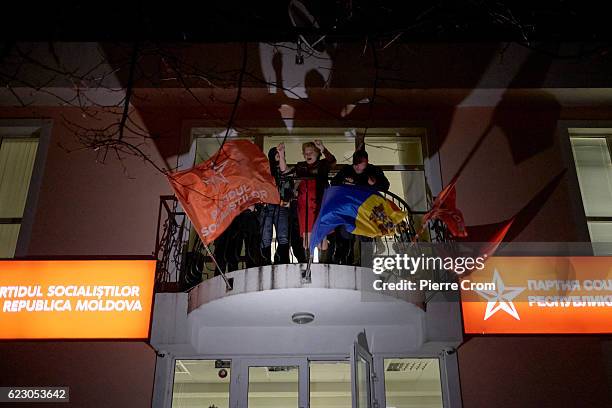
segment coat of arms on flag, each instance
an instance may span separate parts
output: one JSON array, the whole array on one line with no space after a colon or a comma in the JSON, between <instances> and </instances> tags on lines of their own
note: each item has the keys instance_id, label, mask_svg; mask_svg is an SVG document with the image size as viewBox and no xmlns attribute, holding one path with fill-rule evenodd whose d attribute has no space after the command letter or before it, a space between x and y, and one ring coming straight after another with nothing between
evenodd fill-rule
<instances>
[{"instance_id":1,"label":"coat of arms on flag","mask_svg":"<svg viewBox=\"0 0 612 408\"><path fill-rule=\"evenodd\" d=\"M393 234L397 225L408 215L399 209L396 204L385 198L375 190L365 187L346 185L329 187L325 192L319 214L314 225L310 245L310 249L312 254L317 244L321 242L325 236L338 226L344 226L349 233L369 237L380 237Z\"/></svg>"}]
</instances>

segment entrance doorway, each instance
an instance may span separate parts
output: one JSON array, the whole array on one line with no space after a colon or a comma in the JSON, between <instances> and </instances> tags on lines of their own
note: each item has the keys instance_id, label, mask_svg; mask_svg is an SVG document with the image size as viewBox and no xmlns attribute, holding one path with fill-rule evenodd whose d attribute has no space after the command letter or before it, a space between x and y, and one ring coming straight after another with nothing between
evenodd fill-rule
<instances>
[{"instance_id":1,"label":"entrance doorway","mask_svg":"<svg viewBox=\"0 0 612 408\"><path fill-rule=\"evenodd\" d=\"M334 358L283 357L275 358L241 358L210 360L176 360L172 398L172 408L367 408L389 406L404 408L420 407L444 408L441 387L440 368L437 358L378 358L376 364L369 350L365 334L360 333L354 343L350 354L344 357ZM375 373L377 367L381 373Z\"/></svg>"}]
</instances>

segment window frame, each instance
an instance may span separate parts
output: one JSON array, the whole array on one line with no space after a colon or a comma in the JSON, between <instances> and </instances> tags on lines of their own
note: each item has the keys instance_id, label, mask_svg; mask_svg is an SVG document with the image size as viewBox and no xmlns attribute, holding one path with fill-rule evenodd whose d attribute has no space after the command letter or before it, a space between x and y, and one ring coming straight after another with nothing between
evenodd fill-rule
<instances>
[{"instance_id":1,"label":"window frame","mask_svg":"<svg viewBox=\"0 0 612 408\"><path fill-rule=\"evenodd\" d=\"M439 381L440 393L440 399L443 408L445 408L449 405L445 398L448 398L447 393L445 390L445 370L443 366L444 362L440 356L429 356L395 357L391 357L387 356L385 357L381 357L381 364L382 370L380 374L380 381L383 382L384 391L384 406L388 405L387 404L387 382L385 366L386 366L386 360L405 360L409 359L416 360L429 360L437 362L437 368Z\"/></svg>"},{"instance_id":2,"label":"window frame","mask_svg":"<svg viewBox=\"0 0 612 408\"><path fill-rule=\"evenodd\" d=\"M387 137L394 137L391 135L381 134L381 131L393 130L400 133L415 129L421 129L425 131L414 135L405 134L405 137L420 138L422 159L422 165L403 165L399 164L389 165L381 165L374 163L384 171L419 171L423 173L429 198L434 197L442 190L441 170L439 152L430 153L430 145L435 144L435 134L433 125L428 122L412 122L376 124L369 128L360 123L346 123L343 127L333 123L313 122L294 129L289 137L315 133L321 134L324 141L325 135L330 135L329 131L333 129L355 129L355 148L362 142L364 133L366 133L366 138ZM211 126L207 121L190 120L182 122L182 143L186 153L177 158L177 170L185 170L192 167L197 159L196 145L195 140L202 137L209 137L222 138L227 129L219 126ZM254 143L266 153L264 145L264 139L269 136L276 137L286 136L287 128L262 121L256 121L237 131L232 130L228 139L236 137L238 139L252 138ZM415 211L414 214L423 214L427 211ZM329 175L333 176L338 170L334 169ZM288 165L295 165L295 163L288 163ZM211 136L201 136L205 134ZM196 131L200 133L196 135Z\"/></svg>"},{"instance_id":3,"label":"window frame","mask_svg":"<svg viewBox=\"0 0 612 408\"><path fill-rule=\"evenodd\" d=\"M49 148L52 123L51 119L24 119L18 120L0 119L0 144L3 139L14 138L34 138L38 139L38 145L23 214L21 218L11 219L0 219L0 223L5 224L20 224L20 229L13 258L18 258L27 256L31 238L33 226L39 198L47 155Z\"/></svg>"},{"instance_id":4,"label":"window frame","mask_svg":"<svg viewBox=\"0 0 612 408\"><path fill-rule=\"evenodd\" d=\"M171 408L172 403L176 360L231 360L232 369L232 376L230 382L230 408L239 401L248 398L248 386L240 380L241 376L249 366L273 362L276 365L283 365L289 362L296 363L300 366L300 397L310 399L310 376L309 367L311 361L321 362L325 361L334 362L340 362L344 361L350 364L351 354L319 354L283 356L270 355L262 356L247 354L243 355L227 354L200 354L189 352L168 353L163 375L165 388L160 395L161 406ZM438 359L443 408L461 407L461 399L457 353L454 345L448 344L439 350L404 352L372 353L373 361L372 369L375 375L373 392L377 395L377 402L380 407L386 406L386 390L384 376L384 359ZM156 387L158 387L157 382L161 380L156 378Z\"/></svg>"},{"instance_id":5,"label":"window frame","mask_svg":"<svg viewBox=\"0 0 612 408\"><path fill-rule=\"evenodd\" d=\"M170 373L172 379L169 388L169 399L167 402L167 407L172 408L174 404L174 398L176 382L176 365L178 360L185 361L216 361L221 360L225 361L230 360L230 369L229 373L228 373L230 377L228 387L228 391L229 407L234 407L233 403L235 398L232 394L232 387L236 387L235 383L238 381L232 377L237 375L235 372L232 376L232 372L234 371L233 363L233 359L229 358L198 358L200 357L193 358L188 358L176 357L169 359L171 366Z\"/></svg>"},{"instance_id":6,"label":"window frame","mask_svg":"<svg viewBox=\"0 0 612 408\"><path fill-rule=\"evenodd\" d=\"M595 120L591 121L579 120L566 120L558 122L557 132L561 139L562 145L562 152L569 169L573 173L569 177L569 187L571 198L571 202L577 227L578 227L576 241L583 241L596 244L597 242L592 241L589 225L590 222L612 222L612 216L587 216L582 197L583 193L580 184L572 144L572 138L590 138L605 139L610 157L612 160L612 121L607 121ZM583 133L576 129L589 130ZM594 245L591 250L595 250Z\"/></svg>"},{"instance_id":7,"label":"window frame","mask_svg":"<svg viewBox=\"0 0 612 408\"><path fill-rule=\"evenodd\" d=\"M575 138L590 139L605 139L607 148L609 156L612 161L612 128L610 128L610 134L587 134L583 135L571 134L569 135L570 141ZM612 212L610 216L590 216L586 214L586 208L585 211L585 216L588 222L592 221L595 222L612 222ZM581 191L581 199L582 197L582 189ZM575 156L574 159L575 162Z\"/></svg>"}]
</instances>

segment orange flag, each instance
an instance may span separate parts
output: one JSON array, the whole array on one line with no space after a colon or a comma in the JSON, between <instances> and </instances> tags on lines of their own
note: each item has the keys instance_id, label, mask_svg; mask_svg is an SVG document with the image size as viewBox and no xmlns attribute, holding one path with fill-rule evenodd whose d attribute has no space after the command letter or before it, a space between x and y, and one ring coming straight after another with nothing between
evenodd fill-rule
<instances>
[{"instance_id":1,"label":"orange flag","mask_svg":"<svg viewBox=\"0 0 612 408\"><path fill-rule=\"evenodd\" d=\"M208 244L215 240L230 224L234 218L247 208L258 203L280 204L280 197L269 167L268 159L256 145L246 140L226 141L220 150L206 161L190 169L168 175L168 179L176 195L203 242Z\"/></svg>"}]
</instances>

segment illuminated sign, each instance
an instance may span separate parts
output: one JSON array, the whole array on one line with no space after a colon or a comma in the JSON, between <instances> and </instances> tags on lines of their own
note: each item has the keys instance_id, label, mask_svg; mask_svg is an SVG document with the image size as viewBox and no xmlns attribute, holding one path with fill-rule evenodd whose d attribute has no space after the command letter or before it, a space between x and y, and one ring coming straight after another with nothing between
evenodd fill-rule
<instances>
[{"instance_id":1,"label":"illuminated sign","mask_svg":"<svg viewBox=\"0 0 612 408\"><path fill-rule=\"evenodd\" d=\"M612 333L612 257L493 257L486 262L484 270L475 272L469 275L470 281L480 283L479 290L461 290L464 331L469 334L536 334L540 333L561 334L583 334Z\"/></svg>"},{"instance_id":2,"label":"illuminated sign","mask_svg":"<svg viewBox=\"0 0 612 408\"><path fill-rule=\"evenodd\" d=\"M152 307L155 266L154 260L27 261L8 260L0 262L0 339L148 339Z\"/></svg>"}]
</instances>

